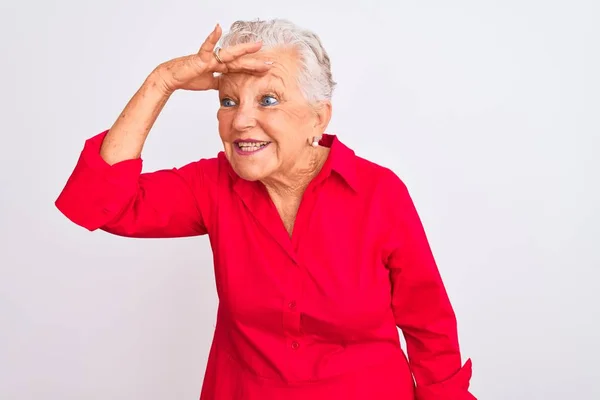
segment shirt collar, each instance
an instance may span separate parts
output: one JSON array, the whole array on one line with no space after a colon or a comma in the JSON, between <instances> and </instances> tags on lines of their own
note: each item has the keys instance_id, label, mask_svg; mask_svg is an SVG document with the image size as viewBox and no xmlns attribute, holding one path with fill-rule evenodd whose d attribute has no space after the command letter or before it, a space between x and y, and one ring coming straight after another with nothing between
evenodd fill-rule
<instances>
[{"instance_id":1,"label":"shirt collar","mask_svg":"<svg viewBox=\"0 0 600 400\"><path fill-rule=\"evenodd\" d=\"M323 178L327 177L330 171L334 172L342 178L349 187L355 191L358 191L358 183L356 167L356 157L354 151L341 142L336 135L324 134L318 145L330 148L330 152L327 160L324 166L324 171Z\"/></svg>"}]
</instances>

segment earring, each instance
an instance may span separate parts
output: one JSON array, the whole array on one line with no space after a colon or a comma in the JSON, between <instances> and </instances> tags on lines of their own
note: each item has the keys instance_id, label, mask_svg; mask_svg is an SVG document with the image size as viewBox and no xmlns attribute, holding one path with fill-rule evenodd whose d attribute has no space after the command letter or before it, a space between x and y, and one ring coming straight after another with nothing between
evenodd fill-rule
<instances>
[{"instance_id":1,"label":"earring","mask_svg":"<svg viewBox=\"0 0 600 400\"><path fill-rule=\"evenodd\" d=\"M319 136L314 136L312 140L312 141L311 145L314 147L318 147L319 146L319 142L321 139L321 137Z\"/></svg>"}]
</instances>

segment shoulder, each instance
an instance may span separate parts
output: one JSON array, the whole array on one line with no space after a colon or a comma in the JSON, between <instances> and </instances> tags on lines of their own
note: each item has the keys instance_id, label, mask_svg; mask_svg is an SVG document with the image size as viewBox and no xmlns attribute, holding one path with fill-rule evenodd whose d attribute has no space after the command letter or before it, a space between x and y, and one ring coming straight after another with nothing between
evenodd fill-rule
<instances>
[{"instance_id":1,"label":"shoulder","mask_svg":"<svg viewBox=\"0 0 600 400\"><path fill-rule=\"evenodd\" d=\"M200 158L186 163L178 167L172 168L171 170L194 186L201 186L201 187L218 185L218 183L222 181L223 171L225 171L225 167L221 158L220 152L217 156L212 157Z\"/></svg>"},{"instance_id":2,"label":"shoulder","mask_svg":"<svg viewBox=\"0 0 600 400\"><path fill-rule=\"evenodd\" d=\"M216 174L219 170L219 162L218 157L213 157L211 158L202 158L192 161L186 163L178 167L174 168L174 170L192 175L209 176Z\"/></svg>"},{"instance_id":3,"label":"shoulder","mask_svg":"<svg viewBox=\"0 0 600 400\"><path fill-rule=\"evenodd\" d=\"M417 209L410 191L404 180L395 172L391 168L383 166L372 161L357 156L357 169L363 190L363 195L369 198L369 203L374 209L373 215L379 215L381 225L390 231L394 231L401 227L410 227L419 226L420 220Z\"/></svg>"},{"instance_id":4,"label":"shoulder","mask_svg":"<svg viewBox=\"0 0 600 400\"><path fill-rule=\"evenodd\" d=\"M400 195L408 192L407 186L401 177L394 171L390 168L356 155L356 168L359 181L361 186L366 192L381 195Z\"/></svg>"}]
</instances>

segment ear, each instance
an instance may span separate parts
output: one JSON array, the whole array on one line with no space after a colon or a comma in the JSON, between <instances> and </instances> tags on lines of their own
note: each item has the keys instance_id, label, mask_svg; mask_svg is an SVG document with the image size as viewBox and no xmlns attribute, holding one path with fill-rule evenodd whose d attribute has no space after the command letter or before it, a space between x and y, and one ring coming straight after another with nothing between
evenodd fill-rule
<instances>
[{"instance_id":1,"label":"ear","mask_svg":"<svg viewBox=\"0 0 600 400\"><path fill-rule=\"evenodd\" d=\"M332 114L332 103L328 100L324 100L316 104L314 109L315 111L315 117L314 129L320 134L324 133L328 126L330 122Z\"/></svg>"}]
</instances>

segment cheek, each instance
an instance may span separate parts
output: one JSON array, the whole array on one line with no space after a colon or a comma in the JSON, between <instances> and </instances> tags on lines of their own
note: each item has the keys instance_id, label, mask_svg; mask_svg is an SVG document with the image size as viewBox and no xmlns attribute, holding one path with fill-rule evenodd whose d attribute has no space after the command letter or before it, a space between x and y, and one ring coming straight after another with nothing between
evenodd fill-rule
<instances>
[{"instance_id":1,"label":"cheek","mask_svg":"<svg viewBox=\"0 0 600 400\"><path fill-rule=\"evenodd\" d=\"M220 110L220 111L217 112L217 118L219 135L220 135L222 139L226 139L230 134L231 130L230 128L231 126L231 113L224 112Z\"/></svg>"},{"instance_id":2,"label":"cheek","mask_svg":"<svg viewBox=\"0 0 600 400\"><path fill-rule=\"evenodd\" d=\"M310 129L311 123L310 114L293 109L282 109L271 110L263 116L261 124L265 132L275 141L287 149L292 148L297 148L299 143L305 142L310 134Z\"/></svg>"}]
</instances>

